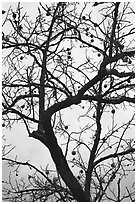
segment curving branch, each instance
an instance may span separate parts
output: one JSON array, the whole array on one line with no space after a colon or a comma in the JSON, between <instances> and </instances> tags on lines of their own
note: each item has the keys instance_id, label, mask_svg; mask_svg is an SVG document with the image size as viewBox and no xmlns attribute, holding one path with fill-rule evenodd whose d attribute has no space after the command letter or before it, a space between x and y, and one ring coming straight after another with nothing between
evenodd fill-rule
<instances>
[{"instance_id":1,"label":"curving branch","mask_svg":"<svg viewBox=\"0 0 137 204\"><path fill-rule=\"evenodd\" d=\"M94 168L97 164L101 163L101 162L111 158L115 158L121 156L128 155L126 154L134 153L135 152L135 148L129 148L128 150L117 153L114 153L101 158L94 162Z\"/></svg>"}]
</instances>

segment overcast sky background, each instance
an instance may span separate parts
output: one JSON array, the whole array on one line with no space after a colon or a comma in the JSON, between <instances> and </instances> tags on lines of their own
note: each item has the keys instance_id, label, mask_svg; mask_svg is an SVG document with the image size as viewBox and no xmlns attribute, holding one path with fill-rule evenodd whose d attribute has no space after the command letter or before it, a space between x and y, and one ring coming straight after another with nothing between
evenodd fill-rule
<instances>
[{"instance_id":1,"label":"overcast sky background","mask_svg":"<svg viewBox=\"0 0 137 204\"><path fill-rule=\"evenodd\" d=\"M16 146L15 150L10 154L13 156L18 155L18 160L26 162L26 161L30 160L30 163L39 167L41 166L46 167L47 164L50 164L48 168L54 168L54 165L51 158L50 154L48 150L42 143L37 140L28 137L27 130L26 132L25 126L20 123L16 124L18 125L14 125L11 131L4 128L2 130L2 134L6 136L8 145L9 144L13 144L11 145ZM65 119L66 123L69 124L69 127L71 131L75 130L77 121L75 121L76 115L79 115L79 111L81 112L85 112L86 111L81 109L77 108L76 107L75 111L76 112L72 111L67 112L67 116ZM117 124L123 124L121 123L126 122L130 119L133 112L133 108L129 108L128 111L118 110L118 114L116 111L115 117L115 121L117 121ZM26 11L31 17L35 19L35 17L38 13L37 9L38 3L33 1L29 3L24 3L22 4L24 11ZM103 116L103 127L104 133L108 128L107 120L112 122L112 118L109 113L105 113ZM11 4L14 10L15 7L16 9L16 3L4 1L2 5L2 9L6 10L8 9ZM3 164L3 178L7 178L8 174L8 169ZM22 173L21 171L21 176L25 175L26 174L26 170L25 167ZM135 133L133 130L130 131L131 135ZM77 52L78 56L82 56L83 55ZM131 181L129 177L129 182ZM127 137L129 136L128 134Z\"/></svg>"}]
</instances>

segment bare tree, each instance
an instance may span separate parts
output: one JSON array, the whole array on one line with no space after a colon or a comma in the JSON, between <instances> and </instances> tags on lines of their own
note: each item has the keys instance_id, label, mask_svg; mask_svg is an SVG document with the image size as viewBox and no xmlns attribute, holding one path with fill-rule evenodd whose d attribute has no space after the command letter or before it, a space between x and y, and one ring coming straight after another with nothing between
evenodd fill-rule
<instances>
[{"instance_id":1,"label":"bare tree","mask_svg":"<svg viewBox=\"0 0 137 204\"><path fill-rule=\"evenodd\" d=\"M3 16L3 28L2 39L3 57L2 102L3 128L11 128L14 123L23 121L29 136L43 143L48 149L55 164L56 168L57 177L51 177L52 172L49 168L39 169L30 163L7 158L8 152L5 145L3 150L4 154L3 160L17 173L21 165L34 169L35 173L29 174L27 179L17 180L13 185L12 180L12 172L9 176L9 180L3 182L3 199L11 201L73 201L87 202L88 201L112 201L119 202L128 199L128 201L134 201L134 185L122 187L124 182L129 174L134 175L134 137L133 133L134 123L134 105L135 101L134 90L134 80L135 76L134 67L135 54L134 41L134 8L133 3L108 2L108 3L99 2L91 3L60 2L48 4L40 3L37 9L37 16L29 16L23 9L23 4L18 3L15 11L11 6L7 11L2 10ZM72 112L74 113L75 129L68 124L72 120L68 115ZM121 109L128 116L126 122L120 114ZM122 123L117 122L118 117L122 119ZM76 176L76 170L80 171Z\"/></svg>"}]
</instances>

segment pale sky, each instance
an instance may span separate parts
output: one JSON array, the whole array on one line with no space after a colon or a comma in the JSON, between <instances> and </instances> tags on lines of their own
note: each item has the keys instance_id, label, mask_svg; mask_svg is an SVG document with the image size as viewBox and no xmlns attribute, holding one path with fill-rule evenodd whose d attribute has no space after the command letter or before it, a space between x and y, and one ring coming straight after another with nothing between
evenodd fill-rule
<instances>
[{"instance_id":1,"label":"pale sky","mask_svg":"<svg viewBox=\"0 0 137 204\"><path fill-rule=\"evenodd\" d=\"M8 143L14 145L12 146L16 146L15 150L10 154L13 156L18 155L18 160L24 161L25 162L30 159L30 162L38 167L44 165L43 167L46 167L47 163L51 165L48 167L54 168L54 165L50 156L50 154L47 148L41 143L37 140L28 137L27 131L25 130L25 126L19 123L18 125L14 125L11 131L3 128L2 130L2 134L6 135L7 140L8 138ZM86 111L75 107L75 111L71 111L67 112L67 115L65 119L66 123L69 124L69 127L71 131L75 130L77 121L76 119L76 115L79 115L79 110L82 114L82 111ZM124 122L128 121L131 115L131 113L134 111L131 107L129 111L129 108L128 111L118 110L118 113L115 114L115 119L117 122L117 124L121 124ZM25 3L23 3L24 11L27 11L30 15L32 19L38 12L37 13L37 8L38 2L31 1L29 4L30 0ZM104 113L102 121L103 125L103 131L107 130L109 124L106 123L106 119L111 122L112 118L109 113ZM12 3L15 1L4 1L2 5L3 10L8 10L6 9L10 7L9 6L11 3L14 9L16 7L16 3ZM6 179L7 175L7 170L5 167L3 171L3 175ZM131 134L135 133L131 129ZM25 169L24 170L24 174L26 174ZM81 54L77 52L78 56L79 55ZM21 2L25 2L26 1L21 1ZM73 118L73 121L70 119ZM32 11L33 8L33 13Z\"/></svg>"}]
</instances>

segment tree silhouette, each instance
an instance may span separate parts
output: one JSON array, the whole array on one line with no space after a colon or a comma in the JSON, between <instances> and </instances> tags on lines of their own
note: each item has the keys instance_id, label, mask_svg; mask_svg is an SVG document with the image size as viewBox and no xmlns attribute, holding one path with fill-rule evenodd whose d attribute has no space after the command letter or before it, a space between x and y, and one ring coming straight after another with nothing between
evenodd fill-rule
<instances>
[{"instance_id":1,"label":"tree silhouette","mask_svg":"<svg viewBox=\"0 0 137 204\"><path fill-rule=\"evenodd\" d=\"M38 169L32 163L9 159L7 156L9 152L8 147L4 145L3 154L3 160L18 174L20 166L25 166L34 170L33 174L29 174L27 179L16 180L13 185L12 176L10 172L8 181L3 181L3 199L10 201L65 201L78 201L82 202L93 201L112 201L119 202L128 199L128 201L134 201L134 182L132 188L127 185L122 186L129 174L134 175L134 136L133 132L134 122L134 105L135 101L134 90L134 80L135 76L134 67L135 54L134 41L134 10L133 3L122 2L94 3L56 2L47 4L39 3L36 16L30 16L23 10L23 6L19 2L15 11L11 6L7 11L2 10L3 18L3 28L2 39L3 57L2 104L3 128L12 128L13 124L21 122L25 125L28 135L44 144L48 149L55 164L57 176L53 178L51 169ZM73 119L68 117L70 113L73 113ZM126 122L124 118L127 114Z\"/></svg>"}]
</instances>

